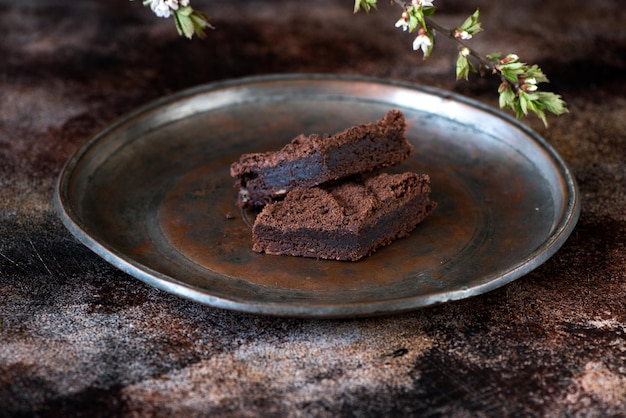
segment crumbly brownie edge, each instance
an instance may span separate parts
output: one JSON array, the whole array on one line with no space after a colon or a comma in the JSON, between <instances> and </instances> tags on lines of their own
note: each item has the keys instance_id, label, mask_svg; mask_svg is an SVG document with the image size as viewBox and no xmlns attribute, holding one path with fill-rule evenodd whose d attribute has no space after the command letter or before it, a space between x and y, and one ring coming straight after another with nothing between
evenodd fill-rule
<instances>
[{"instance_id":1,"label":"crumbly brownie edge","mask_svg":"<svg viewBox=\"0 0 626 418\"><path fill-rule=\"evenodd\" d=\"M308 137L299 136L281 150L273 153L244 154L239 161L231 165L231 175L237 179L235 186L238 190L238 203L239 207L263 206L283 196L295 187L311 187L359 173L365 173L401 162L413 153L413 146L405 139L406 124L403 114L394 108L378 121L350 128L331 136L321 136L314 134ZM307 152L303 152L295 142L299 143ZM307 144L313 140L316 144Z\"/></svg>"},{"instance_id":2,"label":"crumbly brownie edge","mask_svg":"<svg viewBox=\"0 0 626 418\"><path fill-rule=\"evenodd\" d=\"M429 176L411 173L393 175L379 174L376 179L364 180L370 187L379 188L377 194L386 200L375 203L363 213L359 226L355 224L349 228L341 227L343 215L332 214L334 220L324 223L331 228L322 228L303 217L301 221L298 206L302 204L301 194L311 194L318 199L327 196L337 202L346 198L346 184L340 185L334 191L326 192L319 188L294 191L289 195L287 200L267 206L257 218L253 230L253 251L277 255L285 255L355 261L408 234L420 222L432 212L436 204L429 199ZM362 191L368 194L377 193L365 187ZM392 175L396 181L389 182L384 178ZM388 204L392 201L399 203L394 209ZM317 216L308 211L306 217ZM406 198L398 197L408 193ZM307 207L316 204L312 201ZM394 186L398 186L398 190L394 190Z\"/></svg>"},{"instance_id":3,"label":"crumbly brownie edge","mask_svg":"<svg viewBox=\"0 0 626 418\"><path fill-rule=\"evenodd\" d=\"M265 225L255 225L253 251L273 255L286 255L345 261L356 261L375 252L382 247L390 244L396 240L407 236L414 230L419 223L432 213L436 204L423 195L417 195L403 206L385 215L376 222L357 232L343 231L322 231L303 228L299 230L291 230L286 233L280 229Z\"/></svg>"}]
</instances>

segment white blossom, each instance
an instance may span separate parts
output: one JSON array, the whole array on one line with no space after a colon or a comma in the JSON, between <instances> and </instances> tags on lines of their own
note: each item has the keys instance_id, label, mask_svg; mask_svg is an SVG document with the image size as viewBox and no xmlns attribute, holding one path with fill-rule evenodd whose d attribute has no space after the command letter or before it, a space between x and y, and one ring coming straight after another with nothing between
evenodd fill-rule
<instances>
[{"instance_id":1,"label":"white blossom","mask_svg":"<svg viewBox=\"0 0 626 418\"><path fill-rule=\"evenodd\" d=\"M435 0L412 0L412 4L416 7L420 6L420 5L425 8L428 7L434 7L433 5L433 1Z\"/></svg>"},{"instance_id":2,"label":"white blossom","mask_svg":"<svg viewBox=\"0 0 626 418\"><path fill-rule=\"evenodd\" d=\"M407 31L409 28L409 24L408 19L406 19L403 17L402 17L396 22L395 27L400 27L404 30L402 31Z\"/></svg>"},{"instance_id":3,"label":"white blossom","mask_svg":"<svg viewBox=\"0 0 626 418\"><path fill-rule=\"evenodd\" d=\"M185 7L189 6L189 0L143 0L143 5L149 5L151 9L158 17L169 18L172 14L174 12L178 10L179 6Z\"/></svg>"},{"instance_id":4,"label":"white blossom","mask_svg":"<svg viewBox=\"0 0 626 418\"><path fill-rule=\"evenodd\" d=\"M413 49L416 50L421 49L424 54L426 55L427 54L429 49L432 45L432 42L429 36L424 33L420 33L415 39L413 42Z\"/></svg>"}]
</instances>

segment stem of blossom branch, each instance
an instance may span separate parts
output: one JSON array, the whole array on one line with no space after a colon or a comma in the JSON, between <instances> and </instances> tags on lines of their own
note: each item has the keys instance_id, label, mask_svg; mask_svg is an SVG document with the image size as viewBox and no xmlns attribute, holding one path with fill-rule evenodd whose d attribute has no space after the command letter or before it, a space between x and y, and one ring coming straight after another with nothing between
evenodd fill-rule
<instances>
[{"instance_id":1,"label":"stem of blossom branch","mask_svg":"<svg viewBox=\"0 0 626 418\"><path fill-rule=\"evenodd\" d=\"M425 19L427 25L435 29L436 31L441 32L461 46L467 49L473 57L480 61L483 66L488 69L493 69L493 64L466 44L463 40L458 38L454 36L454 30L447 29L439 24L427 16Z\"/></svg>"},{"instance_id":2,"label":"stem of blossom branch","mask_svg":"<svg viewBox=\"0 0 626 418\"><path fill-rule=\"evenodd\" d=\"M498 74L502 82L506 83L513 87L515 90L519 90L519 85L513 82L502 75L494 65L494 63L488 60L482 55L477 52L472 48L468 46L466 42L454 36L455 31L444 27L430 18L425 16L425 23L437 31L442 33L462 47L467 49L472 57L478 60L483 67L488 70L491 70L493 74Z\"/></svg>"}]
</instances>

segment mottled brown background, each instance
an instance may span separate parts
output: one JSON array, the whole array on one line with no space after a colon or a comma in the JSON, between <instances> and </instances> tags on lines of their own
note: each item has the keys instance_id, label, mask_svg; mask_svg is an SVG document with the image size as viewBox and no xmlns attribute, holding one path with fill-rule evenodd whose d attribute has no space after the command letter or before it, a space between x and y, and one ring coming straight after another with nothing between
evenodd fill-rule
<instances>
[{"instance_id":1,"label":"mottled brown background","mask_svg":"<svg viewBox=\"0 0 626 418\"><path fill-rule=\"evenodd\" d=\"M92 134L126 112L160 96L205 82L257 74L299 72L320 72L369 75L432 85L459 92L497 107L497 79L455 83L453 73L455 47L442 39L429 63L410 50L411 37L392 27L401 10L381 0L378 13L352 15L352 0L282 1L198 1L193 4L209 13L216 28L205 41L178 39L171 21L157 19L137 1L2 0L0 10L0 416L546 416L626 416L626 97L626 15L622 1L529 0L525 1L437 1L440 22L453 26L480 5L486 31L474 41L479 51L515 51L525 60L539 63L552 79L551 87L569 102L571 114L551 120L547 130L535 118L525 121L549 140L571 167L580 186L583 209L577 228L561 250L540 268L513 283L483 296L391 317L354 320L299 320L256 316L213 309L157 291L111 267L76 241L61 225L52 204L54 182L65 160Z\"/></svg>"}]
</instances>

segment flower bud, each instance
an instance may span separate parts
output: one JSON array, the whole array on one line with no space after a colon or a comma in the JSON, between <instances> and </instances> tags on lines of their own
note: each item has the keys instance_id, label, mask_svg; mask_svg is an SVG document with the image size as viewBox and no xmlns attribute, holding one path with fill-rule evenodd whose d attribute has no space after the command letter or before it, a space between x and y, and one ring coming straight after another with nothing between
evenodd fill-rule
<instances>
[{"instance_id":1,"label":"flower bud","mask_svg":"<svg viewBox=\"0 0 626 418\"><path fill-rule=\"evenodd\" d=\"M531 84L525 83L526 84L522 84L520 88L524 91L527 92L533 92L537 90L538 88L539 87L535 84Z\"/></svg>"},{"instance_id":2,"label":"flower bud","mask_svg":"<svg viewBox=\"0 0 626 418\"><path fill-rule=\"evenodd\" d=\"M500 62L502 64L506 64L519 61L519 56L515 54L508 54L505 58L501 59Z\"/></svg>"},{"instance_id":3,"label":"flower bud","mask_svg":"<svg viewBox=\"0 0 626 418\"><path fill-rule=\"evenodd\" d=\"M463 31L455 30L454 35L455 38L464 40L468 40L472 38L472 36L469 32L465 31Z\"/></svg>"}]
</instances>

